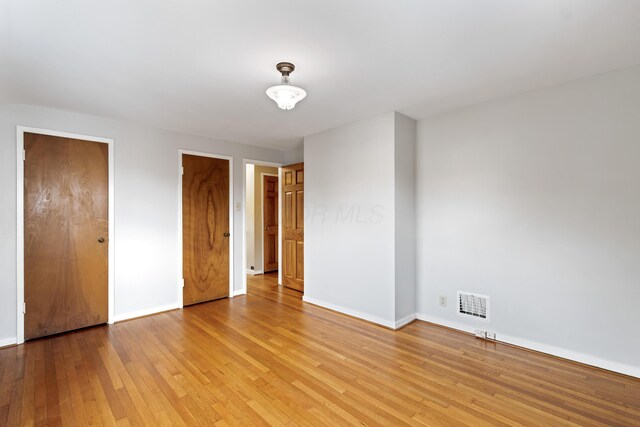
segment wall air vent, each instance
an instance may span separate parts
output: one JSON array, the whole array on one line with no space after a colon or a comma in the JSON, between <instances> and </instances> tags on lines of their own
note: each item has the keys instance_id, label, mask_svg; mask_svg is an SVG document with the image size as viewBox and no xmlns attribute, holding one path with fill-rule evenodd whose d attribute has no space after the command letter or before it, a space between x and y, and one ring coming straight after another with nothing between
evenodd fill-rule
<instances>
[{"instance_id":1,"label":"wall air vent","mask_svg":"<svg viewBox=\"0 0 640 427\"><path fill-rule=\"evenodd\" d=\"M478 319L489 320L489 298L488 296L471 293L468 292L458 291L458 314L478 318Z\"/></svg>"}]
</instances>

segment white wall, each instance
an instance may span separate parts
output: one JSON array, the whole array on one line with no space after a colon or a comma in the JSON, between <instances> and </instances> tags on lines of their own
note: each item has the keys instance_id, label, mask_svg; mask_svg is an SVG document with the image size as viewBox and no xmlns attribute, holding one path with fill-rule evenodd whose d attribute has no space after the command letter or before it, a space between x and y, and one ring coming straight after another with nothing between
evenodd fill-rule
<instances>
[{"instance_id":1,"label":"white wall","mask_svg":"<svg viewBox=\"0 0 640 427\"><path fill-rule=\"evenodd\" d=\"M289 150L285 151L284 159L285 165L289 165L302 162L304 161L304 144L302 141L296 148Z\"/></svg>"},{"instance_id":2,"label":"white wall","mask_svg":"<svg viewBox=\"0 0 640 427\"><path fill-rule=\"evenodd\" d=\"M284 152L143 127L124 122L36 107L20 105L0 105L0 272L0 343L9 343L16 335L16 125L26 126L115 139L115 243L115 305L116 317L125 317L148 310L176 306L178 293L177 284L181 274L178 269L180 243L178 226L179 190L178 149L186 149L230 156L234 156L234 201L242 201L242 157L281 163L284 159ZM235 265L234 272L234 287L241 290L244 271L242 263L241 212L235 212L233 233Z\"/></svg>"},{"instance_id":3,"label":"white wall","mask_svg":"<svg viewBox=\"0 0 640 427\"><path fill-rule=\"evenodd\" d=\"M255 229L255 208L254 204L255 200L255 166L252 164L246 164L246 189L245 212L246 256L246 264L245 268L249 271L251 266L255 266Z\"/></svg>"},{"instance_id":4,"label":"white wall","mask_svg":"<svg viewBox=\"0 0 640 427\"><path fill-rule=\"evenodd\" d=\"M394 321L394 165L394 112L309 136L304 140L305 177L305 300L383 324L393 325Z\"/></svg>"},{"instance_id":5,"label":"white wall","mask_svg":"<svg viewBox=\"0 0 640 427\"><path fill-rule=\"evenodd\" d=\"M395 177L395 313L396 327L414 319L417 310L416 301L416 265L415 212L415 160L416 138L416 121L401 114L395 112L395 155L394 159Z\"/></svg>"},{"instance_id":6,"label":"white wall","mask_svg":"<svg viewBox=\"0 0 640 427\"><path fill-rule=\"evenodd\" d=\"M476 327L496 331L501 339L640 377L640 202L640 67L635 67L423 120L418 125L417 162L417 196L419 312L423 318L467 330ZM457 289L491 296L491 318L489 323L455 315L455 301ZM438 307L438 295L448 296L448 308Z\"/></svg>"},{"instance_id":7,"label":"white wall","mask_svg":"<svg viewBox=\"0 0 640 427\"><path fill-rule=\"evenodd\" d=\"M416 317L414 192L415 176L415 121L395 112L386 114L305 137L305 300L391 327L398 327Z\"/></svg>"}]
</instances>

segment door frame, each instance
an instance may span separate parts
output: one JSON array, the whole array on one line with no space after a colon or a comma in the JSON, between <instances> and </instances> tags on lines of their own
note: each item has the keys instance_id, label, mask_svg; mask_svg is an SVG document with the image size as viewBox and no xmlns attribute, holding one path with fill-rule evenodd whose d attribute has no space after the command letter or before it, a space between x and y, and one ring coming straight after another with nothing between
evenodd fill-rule
<instances>
[{"instance_id":1,"label":"door frame","mask_svg":"<svg viewBox=\"0 0 640 427\"><path fill-rule=\"evenodd\" d=\"M233 200L233 156L229 156L190 150L182 149L178 149L178 191L179 195L178 200L178 231L179 235L178 244L178 271L177 290L179 307L184 308L183 293L184 284L183 269L183 218L182 214L183 206L183 199L182 188L183 184L182 163L182 154L226 160L229 162L229 232L231 235L229 241L229 298L234 297L234 244L235 236L233 225L234 209Z\"/></svg>"},{"instance_id":2,"label":"door frame","mask_svg":"<svg viewBox=\"0 0 640 427\"><path fill-rule=\"evenodd\" d=\"M267 176L278 177L278 203L277 207L278 213L278 238L280 238L280 212L281 208L280 203L280 181L279 174L266 173L262 172L260 177L261 189L261 206L262 230L260 230L262 234L261 243L263 274L265 271L265 263L264 240L264 177ZM280 244L278 242L278 256L280 257ZM280 269L280 258L278 260L278 273Z\"/></svg>"},{"instance_id":3,"label":"door frame","mask_svg":"<svg viewBox=\"0 0 640 427\"><path fill-rule=\"evenodd\" d=\"M236 292L236 295L247 294L247 282L246 265L247 261L246 250L247 246L246 235L246 188L247 184L246 179L246 168L247 164L262 166L278 167L278 184L279 188L278 197L278 216L278 237L279 241L278 246L278 257L281 259L282 246L280 241L282 233L281 214L281 193L280 189L281 181L281 168L284 164L280 163L257 160L247 158L243 158L242 177L242 199L241 203L242 209L242 283L242 289ZM278 284L282 283L281 269L279 267L278 274Z\"/></svg>"},{"instance_id":4,"label":"door frame","mask_svg":"<svg viewBox=\"0 0 640 427\"><path fill-rule=\"evenodd\" d=\"M114 196L115 192L114 169L114 139L23 126L16 126L16 136L17 188L17 247L16 259L17 279L16 283L17 295L17 318L16 344L24 344L24 322L25 318L24 307L24 159L23 155L24 145L24 134L29 133L103 143L108 145L108 221L109 225L108 238L108 324L113 324L115 317L115 262L115 221Z\"/></svg>"}]
</instances>

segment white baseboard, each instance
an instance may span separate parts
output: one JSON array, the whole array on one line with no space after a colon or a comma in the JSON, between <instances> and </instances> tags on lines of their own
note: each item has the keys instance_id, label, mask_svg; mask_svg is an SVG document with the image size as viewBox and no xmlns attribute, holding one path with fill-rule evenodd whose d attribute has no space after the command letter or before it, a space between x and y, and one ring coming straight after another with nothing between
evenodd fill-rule
<instances>
[{"instance_id":1,"label":"white baseboard","mask_svg":"<svg viewBox=\"0 0 640 427\"><path fill-rule=\"evenodd\" d=\"M414 313L396 321L394 329L399 329L408 324L412 322L417 318L415 313Z\"/></svg>"},{"instance_id":2,"label":"white baseboard","mask_svg":"<svg viewBox=\"0 0 640 427\"><path fill-rule=\"evenodd\" d=\"M17 338L15 337L11 337L13 338L8 338L0 339L0 347L3 347L17 344Z\"/></svg>"},{"instance_id":3,"label":"white baseboard","mask_svg":"<svg viewBox=\"0 0 640 427\"><path fill-rule=\"evenodd\" d=\"M262 270L253 270L247 269L247 274L254 275L259 275L264 274Z\"/></svg>"},{"instance_id":4,"label":"white baseboard","mask_svg":"<svg viewBox=\"0 0 640 427\"><path fill-rule=\"evenodd\" d=\"M245 295L247 292L246 288L244 289L238 290L234 290L233 294L232 295L233 297L241 295Z\"/></svg>"},{"instance_id":5,"label":"white baseboard","mask_svg":"<svg viewBox=\"0 0 640 427\"><path fill-rule=\"evenodd\" d=\"M464 324L464 323L452 321L424 314L416 313L416 319L439 325L444 326L461 331L473 334L475 334L475 329L477 328Z\"/></svg>"},{"instance_id":6,"label":"white baseboard","mask_svg":"<svg viewBox=\"0 0 640 427\"><path fill-rule=\"evenodd\" d=\"M566 349L526 339L502 334L496 330L498 341L562 358L616 372L635 377L640 378L640 366L631 366ZM474 334L476 328L459 322L444 319L433 316L417 313L417 319L444 326L461 331Z\"/></svg>"},{"instance_id":7,"label":"white baseboard","mask_svg":"<svg viewBox=\"0 0 640 427\"><path fill-rule=\"evenodd\" d=\"M335 311L365 320L374 323L384 326L388 328L395 329L395 322L365 313L322 301L303 295L303 301L308 303Z\"/></svg>"},{"instance_id":8,"label":"white baseboard","mask_svg":"<svg viewBox=\"0 0 640 427\"><path fill-rule=\"evenodd\" d=\"M122 321L150 315L181 308L178 304L168 304L170 305L159 306L147 309L139 310L117 315L114 316L112 323L122 322Z\"/></svg>"}]
</instances>

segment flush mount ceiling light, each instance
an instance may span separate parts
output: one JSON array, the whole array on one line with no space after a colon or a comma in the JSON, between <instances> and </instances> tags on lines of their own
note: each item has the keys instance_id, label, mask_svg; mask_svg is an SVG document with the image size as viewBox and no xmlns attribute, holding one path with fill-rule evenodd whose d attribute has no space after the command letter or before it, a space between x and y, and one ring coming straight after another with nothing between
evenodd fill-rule
<instances>
[{"instance_id":1,"label":"flush mount ceiling light","mask_svg":"<svg viewBox=\"0 0 640 427\"><path fill-rule=\"evenodd\" d=\"M278 107L284 110L290 110L294 108L297 103L306 97L306 91L298 87L290 85L289 75L294 71L295 67L292 63L286 62L281 62L276 65L276 69L282 74L281 80L281 84L267 89L266 94L277 103Z\"/></svg>"}]
</instances>

